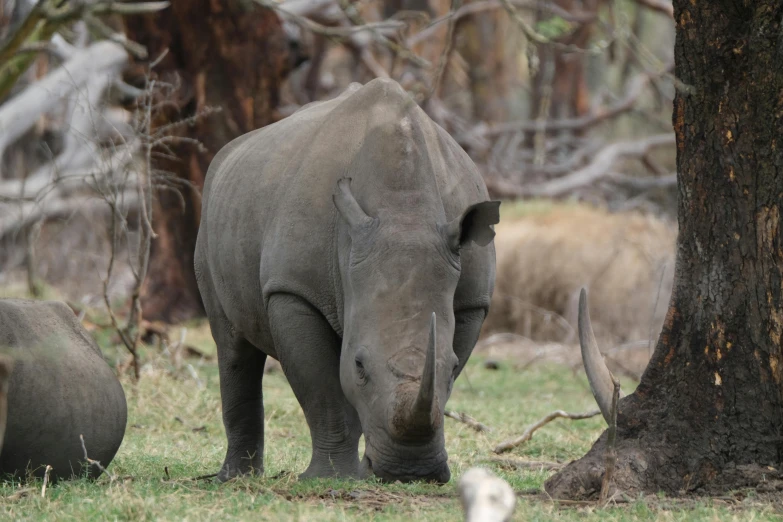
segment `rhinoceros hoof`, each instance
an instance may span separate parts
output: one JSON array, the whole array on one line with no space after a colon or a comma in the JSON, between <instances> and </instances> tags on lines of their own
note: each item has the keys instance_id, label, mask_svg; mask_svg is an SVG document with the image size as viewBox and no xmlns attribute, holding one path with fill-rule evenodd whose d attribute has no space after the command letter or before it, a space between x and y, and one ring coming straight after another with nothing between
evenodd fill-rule
<instances>
[{"instance_id":1,"label":"rhinoceros hoof","mask_svg":"<svg viewBox=\"0 0 783 522\"><path fill-rule=\"evenodd\" d=\"M215 478L220 484L236 478L248 477L258 477L263 476L264 472L263 468L253 468L246 466L242 468L235 466L229 466L225 463Z\"/></svg>"},{"instance_id":2,"label":"rhinoceros hoof","mask_svg":"<svg viewBox=\"0 0 783 522\"><path fill-rule=\"evenodd\" d=\"M102 356L98 347L64 303L0 299L0 337L5 341L0 353L13 359L13 367L8 384L7 405L7 425L0 455L0 474L25 478L31 475L42 477L47 466L51 466L50 480L78 477L98 477L110 463L121 445L126 428L127 408L124 391L117 378ZM86 465L85 450L88 458L101 464Z\"/></svg>"}]
</instances>

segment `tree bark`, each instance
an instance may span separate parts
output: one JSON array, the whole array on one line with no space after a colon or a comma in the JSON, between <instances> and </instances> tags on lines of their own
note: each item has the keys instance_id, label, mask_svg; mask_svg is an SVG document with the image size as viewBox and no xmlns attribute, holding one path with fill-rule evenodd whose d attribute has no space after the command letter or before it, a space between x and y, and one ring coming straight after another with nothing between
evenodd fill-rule
<instances>
[{"instance_id":1,"label":"tree bark","mask_svg":"<svg viewBox=\"0 0 783 522\"><path fill-rule=\"evenodd\" d=\"M143 289L143 308L146 319L175 322L203 313L193 267L193 256L201 209L200 192L210 162L219 149L235 137L275 121L280 85L288 67L286 40L276 13L242 0L172 0L169 8L153 15L128 18L125 23L129 38L147 46L151 60L157 59L166 48L169 52L153 70L153 76L177 86L166 98L168 108L154 120L154 128L191 117L209 107L221 107L221 112L199 119L193 126L184 126L181 135L201 141L205 151L184 142L171 145L174 159L156 159L154 167L168 173L173 190L164 188L157 191L153 214L153 226L158 236L152 246L149 274ZM134 84L142 84L147 65L139 64L129 75Z\"/></svg>"},{"instance_id":2,"label":"tree bark","mask_svg":"<svg viewBox=\"0 0 783 522\"><path fill-rule=\"evenodd\" d=\"M514 68L515 60L514 53L518 52L516 46L507 44L509 39L508 28L511 22L506 12L500 8L466 17L458 22L457 31L461 36L462 45L456 47L466 62L472 101L472 118L483 122L498 122L507 121L511 113L509 105L512 79L516 72Z\"/></svg>"},{"instance_id":3,"label":"tree bark","mask_svg":"<svg viewBox=\"0 0 783 522\"><path fill-rule=\"evenodd\" d=\"M636 391L619 403L614 487L625 492L712 493L740 487L779 482L783 445L783 155L781 151L783 132L783 4L777 0L724 0L709 2L675 0L676 40L676 76L689 87L676 93L673 121L677 144L679 237L675 281L667 317L654 354ZM546 491L555 498L595 497L600 488L607 434L603 434L584 458L570 464L546 483Z\"/></svg>"}]
</instances>

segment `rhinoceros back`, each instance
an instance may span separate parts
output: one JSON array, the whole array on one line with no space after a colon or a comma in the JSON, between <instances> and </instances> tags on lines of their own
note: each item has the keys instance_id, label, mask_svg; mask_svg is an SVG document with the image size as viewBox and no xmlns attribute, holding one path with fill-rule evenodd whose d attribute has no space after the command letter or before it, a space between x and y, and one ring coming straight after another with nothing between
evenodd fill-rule
<instances>
[{"instance_id":1,"label":"rhinoceros back","mask_svg":"<svg viewBox=\"0 0 783 522\"><path fill-rule=\"evenodd\" d=\"M378 79L363 86L354 83L336 99L307 105L284 120L237 138L218 153L208 172L203 198L202 221L196 252L196 269L206 306L219 307L233 327L256 346L270 344L266 327L265 298L276 291L298 294L317 308L340 334L342 300L337 261L337 214L331 198L338 178L351 176L353 194L367 214L376 215L389 210L390 201L402 201L402 212L406 201L389 198L390 192L408 194L432 207L433 217L441 221L454 219L470 204L487 200L486 188L470 158L444 130L435 124L394 81Z\"/></svg>"}]
</instances>

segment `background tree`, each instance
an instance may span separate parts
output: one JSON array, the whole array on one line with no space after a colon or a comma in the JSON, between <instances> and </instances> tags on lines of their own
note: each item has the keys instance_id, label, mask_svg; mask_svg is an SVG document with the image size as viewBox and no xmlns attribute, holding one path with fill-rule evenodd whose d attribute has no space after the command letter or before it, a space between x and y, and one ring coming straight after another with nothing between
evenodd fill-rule
<instances>
[{"instance_id":1,"label":"background tree","mask_svg":"<svg viewBox=\"0 0 783 522\"><path fill-rule=\"evenodd\" d=\"M146 318L152 320L179 321L200 313L202 308L193 270L193 255L200 217L200 192L210 161L221 147L237 136L278 120L279 88L286 73L288 56L285 36L275 12L241 0L214 2L206 0L173 0L169 8L158 14L127 20L126 27L129 38L147 47L150 58L155 59L168 50L153 70L155 77L176 87L162 102L169 108L153 126L158 127L192 117L212 106L221 111L195 121L192 126L182 126L182 135L199 142L204 147L195 147L185 139L171 146L171 155L156 158L156 166L160 172L154 212L158 238L153 242L149 276L145 284L143 304ZM127 73L129 81L138 85L145 80L146 64L141 63Z\"/></svg>"},{"instance_id":2,"label":"background tree","mask_svg":"<svg viewBox=\"0 0 783 522\"><path fill-rule=\"evenodd\" d=\"M751 485L778 475L783 451L783 225L783 155L780 151L783 127L783 4L775 0L694 2L675 0L676 40L676 77L686 85L676 94L673 120L677 146L679 236L675 283L667 317L654 354L635 393L620 401L617 422L617 462L614 481L620 490L676 493L697 490L715 491ZM548 481L545 489L555 497L593 496L600 488L607 437L604 433L587 455Z\"/></svg>"}]
</instances>

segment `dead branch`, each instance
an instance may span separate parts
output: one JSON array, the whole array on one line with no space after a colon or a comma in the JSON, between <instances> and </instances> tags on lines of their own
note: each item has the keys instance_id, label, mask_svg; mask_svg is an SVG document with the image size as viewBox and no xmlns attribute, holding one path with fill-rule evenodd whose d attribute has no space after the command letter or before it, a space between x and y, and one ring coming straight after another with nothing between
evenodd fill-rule
<instances>
[{"instance_id":1,"label":"dead branch","mask_svg":"<svg viewBox=\"0 0 783 522\"><path fill-rule=\"evenodd\" d=\"M406 43L408 47L412 47L431 37L439 25L450 20L458 21L462 18L478 13L504 7L500 0L483 0L462 5L460 8L433 21L420 31L407 39ZM588 23L594 21L597 17L596 13L570 12L551 2L541 2L537 0L512 0L511 4L518 8L547 11L565 20L573 22Z\"/></svg>"},{"instance_id":2,"label":"dead branch","mask_svg":"<svg viewBox=\"0 0 783 522\"><path fill-rule=\"evenodd\" d=\"M667 188L676 186L677 182L677 174L673 173L662 176L634 177L616 173L612 173L608 175L608 180L622 188L626 188L635 191L642 192L659 188Z\"/></svg>"},{"instance_id":3,"label":"dead branch","mask_svg":"<svg viewBox=\"0 0 783 522\"><path fill-rule=\"evenodd\" d=\"M640 5L646 7L650 9L664 14L668 16L673 19L674 17L673 5L671 1L663 0L635 0Z\"/></svg>"},{"instance_id":4,"label":"dead branch","mask_svg":"<svg viewBox=\"0 0 783 522\"><path fill-rule=\"evenodd\" d=\"M93 44L85 50L76 52L72 58L42 80L31 85L0 108L0 155L12 143L33 126L40 116L52 110L70 96L84 86L92 79L118 75L127 62L128 56L122 47L112 42L102 41Z\"/></svg>"},{"instance_id":5,"label":"dead branch","mask_svg":"<svg viewBox=\"0 0 783 522\"><path fill-rule=\"evenodd\" d=\"M428 92L422 103L425 104L437 93L448 61L450 57L453 45L454 35L454 30L456 23L456 17L450 17L445 42L441 55ZM462 0L452 0L451 5L450 14L456 12L461 6Z\"/></svg>"},{"instance_id":6,"label":"dead branch","mask_svg":"<svg viewBox=\"0 0 783 522\"><path fill-rule=\"evenodd\" d=\"M37 222L56 219L65 218L79 212L86 212L91 213L105 210L103 202L94 196L82 196L48 198L43 202L23 202L14 212L9 208L9 215L3 216L0 211L0 238L17 231L25 229ZM123 192L120 198L120 202L123 213L136 208L138 202L133 191Z\"/></svg>"},{"instance_id":7,"label":"dead branch","mask_svg":"<svg viewBox=\"0 0 783 522\"><path fill-rule=\"evenodd\" d=\"M41 497L44 498L49 481L50 477L50 474L53 468L49 465L46 465L41 492Z\"/></svg>"},{"instance_id":8,"label":"dead branch","mask_svg":"<svg viewBox=\"0 0 783 522\"><path fill-rule=\"evenodd\" d=\"M343 17L342 11L335 0L285 0L279 3L287 12L293 15L307 18L325 25L330 25L339 22Z\"/></svg>"},{"instance_id":9,"label":"dead branch","mask_svg":"<svg viewBox=\"0 0 783 522\"><path fill-rule=\"evenodd\" d=\"M420 67L430 68L430 65L428 61L420 57L407 48L401 45L395 40L389 38L383 34L376 28L372 28L371 31L374 39L389 49L398 56ZM347 18L355 27L370 26L361 16L356 8L356 6L347 0L337 0L339 6ZM366 42L365 47L369 47L369 42ZM396 20L401 22L403 20Z\"/></svg>"},{"instance_id":10,"label":"dead branch","mask_svg":"<svg viewBox=\"0 0 783 522\"><path fill-rule=\"evenodd\" d=\"M274 10L283 19L292 22L313 33L339 40L347 41L361 53L367 49L373 39L374 40L389 48L403 58L420 67L428 68L432 65L425 59L416 55L388 38L397 35L401 29L406 27L405 22L398 20L386 20L379 22L364 22L357 24L352 24L346 9L339 5L344 16L335 22L337 26L327 26L298 13L312 13L311 9L306 9L301 3L294 3L291 9L288 2L280 3L273 0L254 0L254 2L266 8ZM378 67L370 66L371 70L378 76ZM368 62L367 57L362 57L364 63ZM383 75L388 77L388 73ZM319 5L328 5L324 3Z\"/></svg>"},{"instance_id":11,"label":"dead branch","mask_svg":"<svg viewBox=\"0 0 783 522\"><path fill-rule=\"evenodd\" d=\"M492 430L489 427L470 416L464 413L448 410L444 410L444 416L451 418L459 422L463 423L467 425L474 430L478 432L487 432Z\"/></svg>"},{"instance_id":12,"label":"dead branch","mask_svg":"<svg viewBox=\"0 0 783 522\"><path fill-rule=\"evenodd\" d=\"M80 439L85 461L89 464L95 466L108 476L109 476L111 482L113 482L116 477L104 467L102 465L99 461L89 458L84 439L83 434L80 434Z\"/></svg>"},{"instance_id":13,"label":"dead branch","mask_svg":"<svg viewBox=\"0 0 783 522\"><path fill-rule=\"evenodd\" d=\"M616 452L615 448L617 420L617 411L620 392L620 382L612 376L613 382L613 393L611 409L611 421L609 424L605 454L605 472L603 477L599 500L600 505L605 505L608 497L609 487L613 475L616 459Z\"/></svg>"},{"instance_id":14,"label":"dead branch","mask_svg":"<svg viewBox=\"0 0 783 522\"><path fill-rule=\"evenodd\" d=\"M539 429L557 418L563 418L571 420L581 420L594 417L600 414L600 410L596 410L580 413L569 413L562 410L556 410L535 423L526 429L522 435L513 439L506 440L498 445L493 449L493 453L500 454L506 452L530 440L535 432Z\"/></svg>"},{"instance_id":15,"label":"dead branch","mask_svg":"<svg viewBox=\"0 0 783 522\"><path fill-rule=\"evenodd\" d=\"M0 99L8 94L18 78L28 69L36 55L29 53L17 53L21 48L50 40L56 31L65 25L78 19L110 14L131 15L155 12L168 7L169 2L150 2L128 3L115 1L77 2L61 2L57 0L38 0L26 17L0 45Z\"/></svg>"},{"instance_id":16,"label":"dead branch","mask_svg":"<svg viewBox=\"0 0 783 522\"><path fill-rule=\"evenodd\" d=\"M595 182L603 177L611 175L612 169L616 162L622 159L645 156L653 149L675 144L675 135L667 133L650 136L642 139L617 142L606 147L598 153L590 164L563 177L527 187L522 187L502 179L494 178L486 179L488 189L497 195L508 197L545 197L556 198Z\"/></svg>"},{"instance_id":17,"label":"dead branch","mask_svg":"<svg viewBox=\"0 0 783 522\"><path fill-rule=\"evenodd\" d=\"M590 114L577 118L556 120L532 121L528 120L493 124L487 127L484 134L490 136L511 132L535 132L571 130L569 131L585 130L607 120L615 117L631 110L644 91L648 84L654 79L666 74L671 69L672 65L668 65L659 73L644 73L637 76L630 82L622 98L613 104L593 110Z\"/></svg>"},{"instance_id":18,"label":"dead branch","mask_svg":"<svg viewBox=\"0 0 783 522\"><path fill-rule=\"evenodd\" d=\"M533 461L517 459L493 457L487 460L502 467L510 469L530 469L542 471L548 471L559 470L564 466L562 463L546 461Z\"/></svg>"},{"instance_id":19,"label":"dead branch","mask_svg":"<svg viewBox=\"0 0 783 522\"><path fill-rule=\"evenodd\" d=\"M607 38L604 42L597 44L591 49L586 49L574 44L564 44L551 39L540 33L522 17L518 10L511 0L500 0L503 6L506 10L511 18L520 29L527 39L533 42L540 44L546 44L561 52L568 53L598 53L606 49L613 42L613 38ZM590 17L585 20L591 21Z\"/></svg>"}]
</instances>

